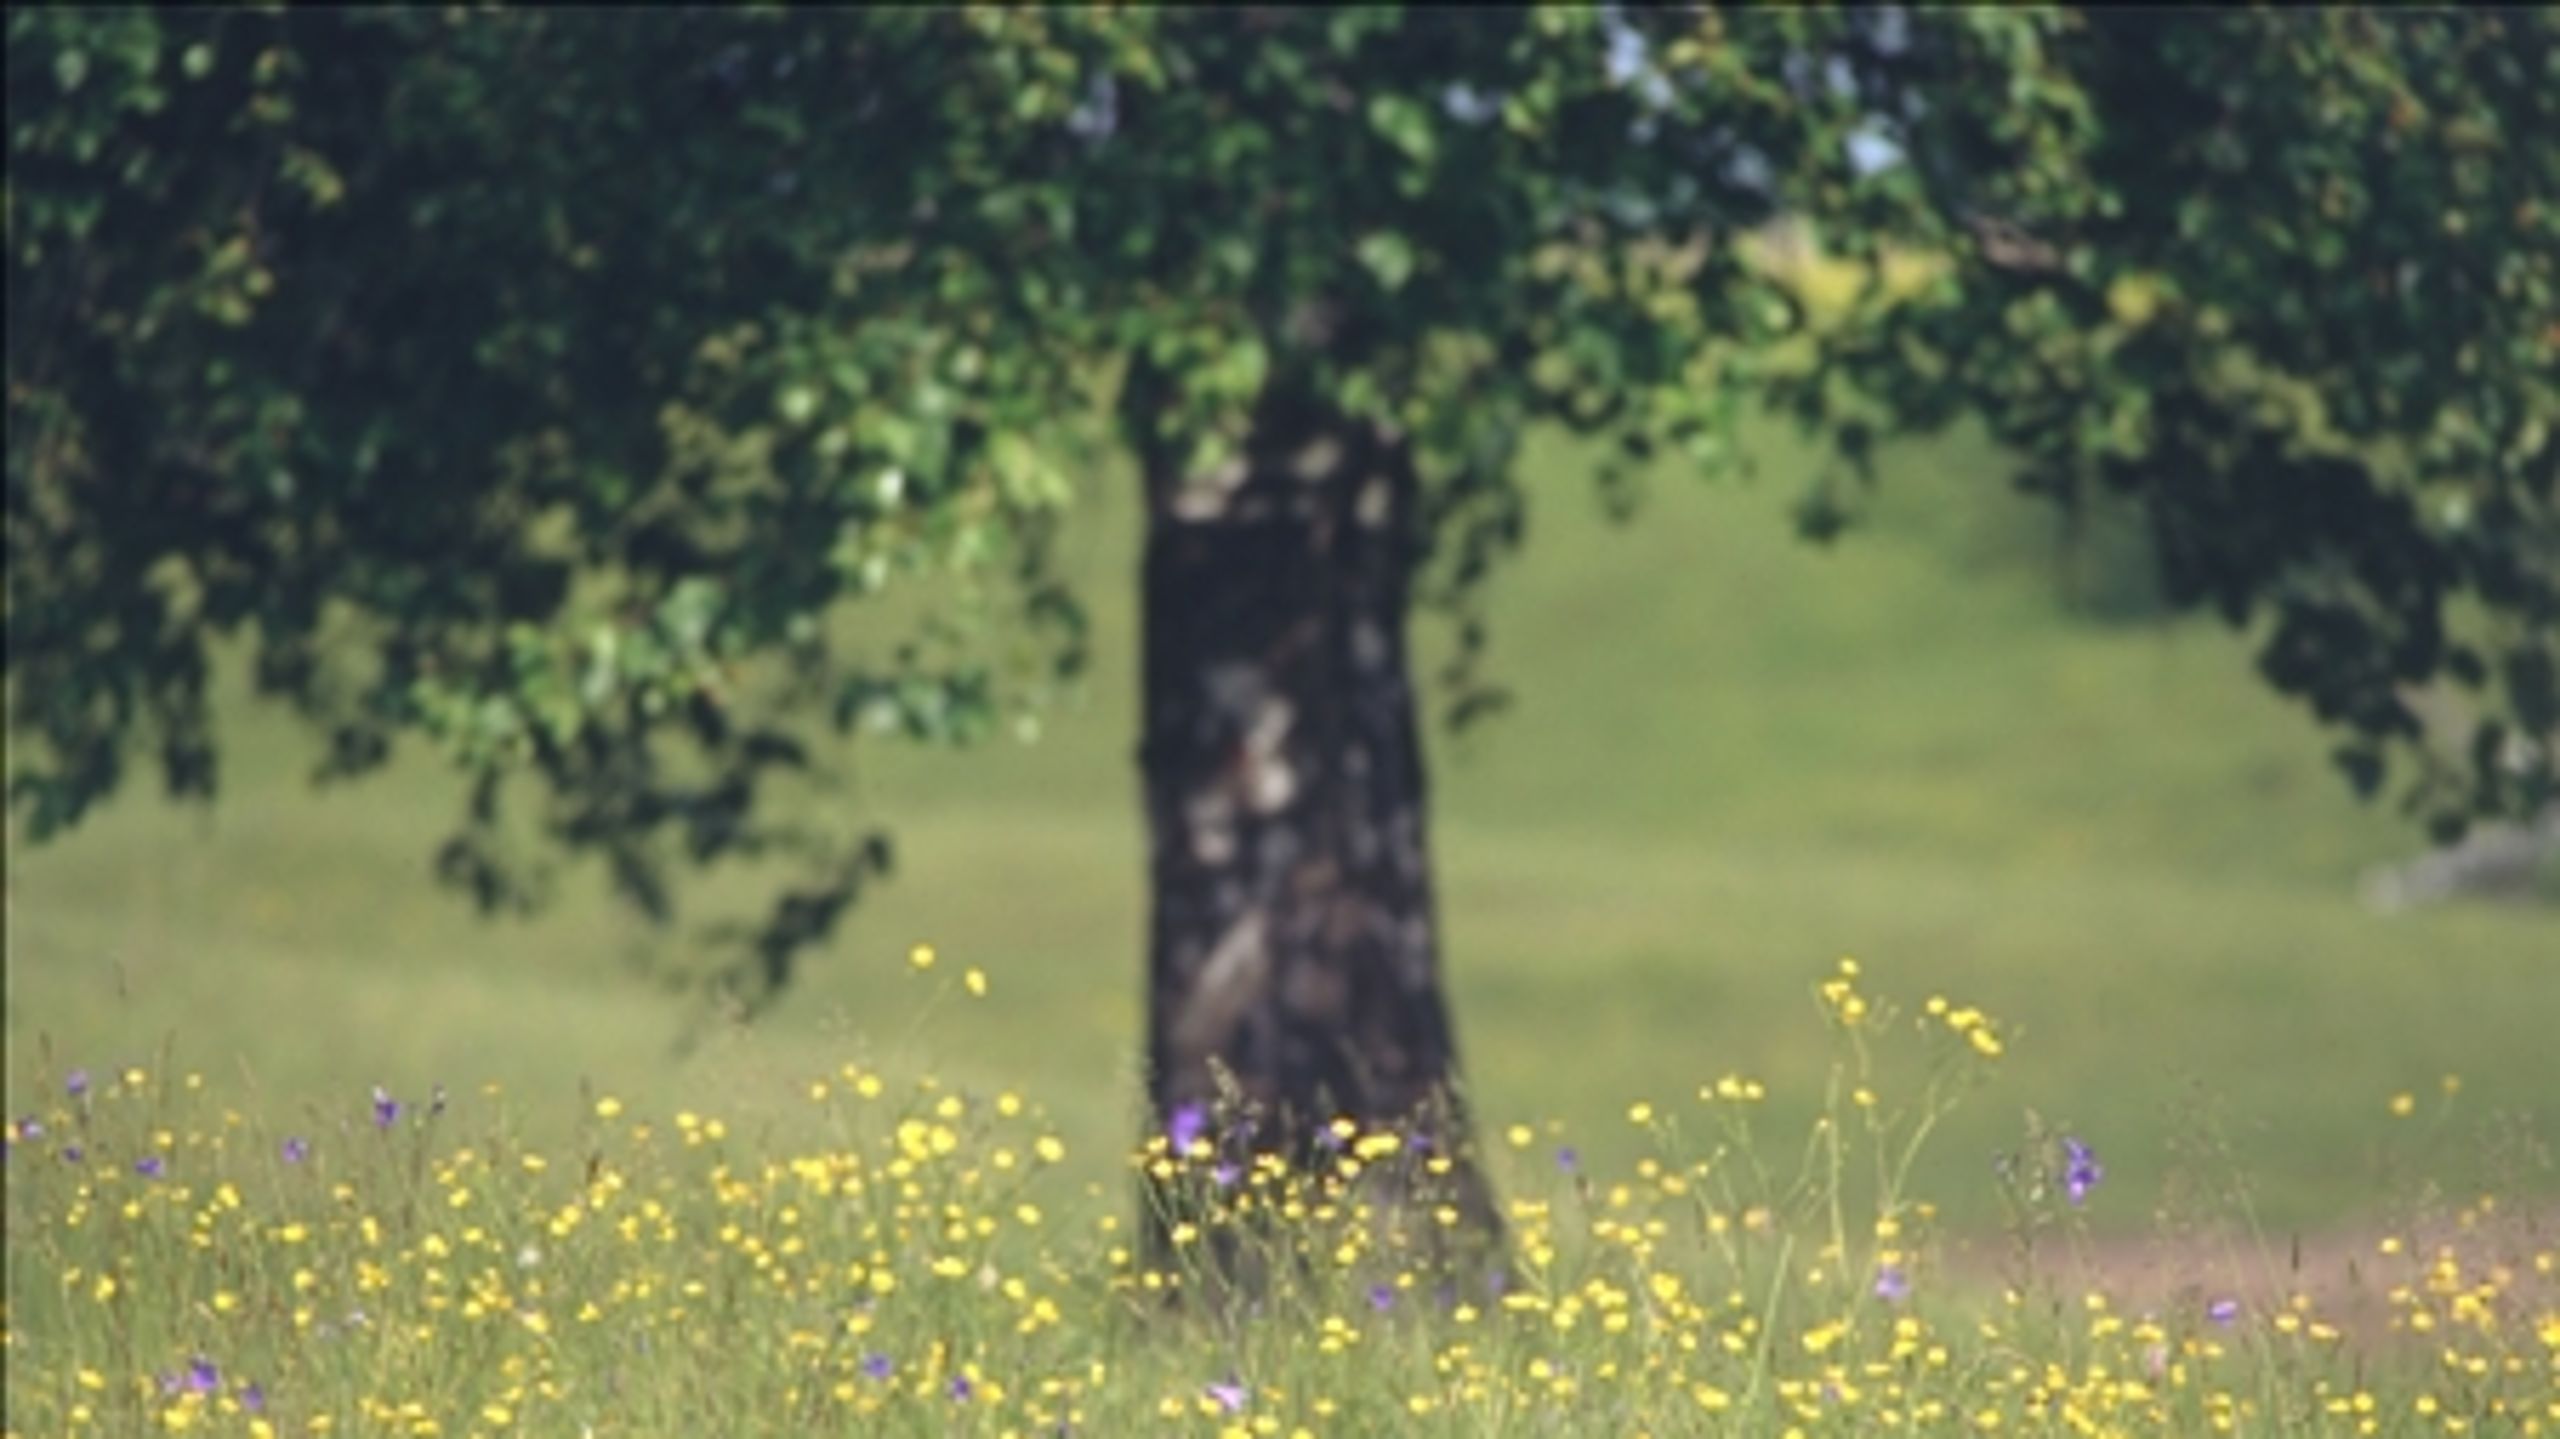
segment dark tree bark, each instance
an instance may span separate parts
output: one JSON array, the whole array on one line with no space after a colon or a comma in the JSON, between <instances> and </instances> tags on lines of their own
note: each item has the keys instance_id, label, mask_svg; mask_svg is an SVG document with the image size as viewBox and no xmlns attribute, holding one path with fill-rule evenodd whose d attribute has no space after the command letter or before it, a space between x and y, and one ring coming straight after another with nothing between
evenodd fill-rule
<instances>
[{"instance_id":1,"label":"dark tree bark","mask_svg":"<svg viewBox=\"0 0 2560 1439\"><path fill-rule=\"evenodd\" d=\"M1143 785L1150 838L1149 1084L1159 1124L1192 1105L1214 1115L1210 1137L1231 1160L1275 1153L1299 1166L1331 1162L1325 1127L1338 1117L1405 1135L1408 1148L1367 1176L1391 1208L1456 1205L1462 1222L1442 1227L1481 1255L1499 1230L1455 1087L1458 1061L1441 989L1425 820L1425 779L1405 642L1411 577L1418 554L1416 477L1404 438L1276 383L1258 407L1244 457L1208 474L1185 473L1178 457L1140 444L1149 519L1144 569ZM1159 1250L1170 1205L1150 1195ZM1141 376L1127 403L1151 405ZM1131 413L1132 433L1144 435L1150 415Z\"/></svg>"}]
</instances>

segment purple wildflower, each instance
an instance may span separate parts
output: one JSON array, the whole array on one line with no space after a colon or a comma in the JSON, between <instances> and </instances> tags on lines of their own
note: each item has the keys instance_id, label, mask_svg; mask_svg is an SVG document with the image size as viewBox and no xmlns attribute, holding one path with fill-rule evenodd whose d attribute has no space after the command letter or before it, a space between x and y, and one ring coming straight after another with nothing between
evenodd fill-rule
<instances>
[{"instance_id":1,"label":"purple wildflower","mask_svg":"<svg viewBox=\"0 0 2560 1439\"><path fill-rule=\"evenodd\" d=\"M1232 1161L1223 1161L1212 1167L1211 1176L1216 1186L1222 1189L1233 1188L1239 1181L1242 1175L1242 1168Z\"/></svg>"},{"instance_id":2,"label":"purple wildflower","mask_svg":"<svg viewBox=\"0 0 2560 1439\"><path fill-rule=\"evenodd\" d=\"M967 1402L973 1394L974 1386L966 1375L952 1375L945 1389L948 1395L954 1402Z\"/></svg>"},{"instance_id":3,"label":"purple wildflower","mask_svg":"<svg viewBox=\"0 0 2560 1439\"><path fill-rule=\"evenodd\" d=\"M76 1164L82 1162L85 1157L85 1150L78 1144L65 1145L60 1154L64 1162Z\"/></svg>"},{"instance_id":4,"label":"purple wildflower","mask_svg":"<svg viewBox=\"0 0 2560 1439\"><path fill-rule=\"evenodd\" d=\"M1567 1146L1557 1149L1555 1156L1555 1162L1560 1171L1567 1174L1577 1173L1579 1168L1579 1152L1573 1147Z\"/></svg>"},{"instance_id":5,"label":"purple wildflower","mask_svg":"<svg viewBox=\"0 0 2560 1439\"><path fill-rule=\"evenodd\" d=\"M1898 1266L1889 1264L1880 1267L1873 1285L1873 1292L1879 1298L1889 1303L1899 1302L1908 1296L1911 1287L1907 1274Z\"/></svg>"},{"instance_id":6,"label":"purple wildflower","mask_svg":"<svg viewBox=\"0 0 2560 1439\"><path fill-rule=\"evenodd\" d=\"M2103 1177L2103 1168L2099 1165L2091 1148L2075 1138L2067 1137L2062 1140L2066 1157L2063 1182L2070 1204L2081 1205Z\"/></svg>"},{"instance_id":7,"label":"purple wildflower","mask_svg":"<svg viewBox=\"0 0 2560 1439\"><path fill-rule=\"evenodd\" d=\"M1372 1286L1368 1291L1368 1302L1374 1311L1384 1313L1393 1307L1397 1299L1397 1292L1394 1286L1386 1283L1380 1283Z\"/></svg>"},{"instance_id":8,"label":"purple wildflower","mask_svg":"<svg viewBox=\"0 0 2560 1439\"><path fill-rule=\"evenodd\" d=\"M206 1357L199 1355L191 1359L181 1385L184 1390L201 1395L211 1395L219 1389L220 1377L217 1366Z\"/></svg>"},{"instance_id":9,"label":"purple wildflower","mask_svg":"<svg viewBox=\"0 0 2560 1439\"><path fill-rule=\"evenodd\" d=\"M158 1179L164 1177L166 1170L165 1162L159 1155L147 1155L135 1162L133 1168L138 1175L150 1179Z\"/></svg>"},{"instance_id":10,"label":"purple wildflower","mask_svg":"<svg viewBox=\"0 0 2560 1439\"><path fill-rule=\"evenodd\" d=\"M1228 1380L1209 1384L1204 1392L1218 1407L1223 1414L1235 1414L1245 1409L1251 1391L1232 1375Z\"/></svg>"},{"instance_id":11,"label":"purple wildflower","mask_svg":"<svg viewBox=\"0 0 2560 1439\"><path fill-rule=\"evenodd\" d=\"M243 1410L253 1416L265 1413L266 1402L262 1387L253 1381L242 1384L238 1394L238 1400Z\"/></svg>"},{"instance_id":12,"label":"purple wildflower","mask_svg":"<svg viewBox=\"0 0 2560 1439\"><path fill-rule=\"evenodd\" d=\"M372 1089L372 1113L378 1129L386 1130L396 1123L403 1107L381 1085L377 1084Z\"/></svg>"},{"instance_id":13,"label":"purple wildflower","mask_svg":"<svg viewBox=\"0 0 2560 1439\"><path fill-rule=\"evenodd\" d=\"M300 1137L288 1137L283 1142L280 1150L282 1159L289 1164L301 1164L308 1159L310 1152L310 1145Z\"/></svg>"},{"instance_id":14,"label":"purple wildflower","mask_svg":"<svg viewBox=\"0 0 2560 1439\"><path fill-rule=\"evenodd\" d=\"M21 1117L16 1126L17 1135L24 1140L43 1136L46 1131L40 1120L34 1114Z\"/></svg>"},{"instance_id":15,"label":"purple wildflower","mask_svg":"<svg viewBox=\"0 0 2560 1439\"><path fill-rule=\"evenodd\" d=\"M860 1370L866 1377L876 1380L887 1380L894 1371L893 1361L884 1353L872 1352L865 1355L860 1364Z\"/></svg>"},{"instance_id":16,"label":"purple wildflower","mask_svg":"<svg viewBox=\"0 0 2560 1439\"><path fill-rule=\"evenodd\" d=\"M2236 1299L2226 1297L2214 1301L2207 1306L2206 1317L2215 1324L2227 1326L2236 1320L2240 1312L2240 1305Z\"/></svg>"},{"instance_id":17,"label":"purple wildflower","mask_svg":"<svg viewBox=\"0 0 2560 1439\"><path fill-rule=\"evenodd\" d=\"M74 1099L82 1098L88 1093L91 1082L89 1072L84 1068L75 1068L65 1076L65 1089L68 1096Z\"/></svg>"},{"instance_id":18,"label":"purple wildflower","mask_svg":"<svg viewBox=\"0 0 2560 1439\"><path fill-rule=\"evenodd\" d=\"M1208 1117L1206 1105L1196 1101L1188 1101L1175 1107L1168 1118L1167 1137L1176 1154L1187 1152L1192 1144L1203 1137L1207 1127Z\"/></svg>"}]
</instances>

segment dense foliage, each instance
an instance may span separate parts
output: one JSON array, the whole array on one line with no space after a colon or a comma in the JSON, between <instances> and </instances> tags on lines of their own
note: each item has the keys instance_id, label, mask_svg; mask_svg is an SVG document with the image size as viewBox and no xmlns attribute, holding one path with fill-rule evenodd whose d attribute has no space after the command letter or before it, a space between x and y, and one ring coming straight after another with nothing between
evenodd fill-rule
<instances>
[{"instance_id":1,"label":"dense foliage","mask_svg":"<svg viewBox=\"0 0 2560 1439\"><path fill-rule=\"evenodd\" d=\"M2560 198L2560 20L2545 12L2377 14L1334 12L668 11L604 22L572 12L20 10L9 18L8 640L12 809L37 838L72 824L149 750L175 794L214 792L207 646L245 636L261 680L325 736L323 776L360 774L414 734L456 758L471 800L438 870L492 907L538 902L553 855L591 855L653 913L671 909L672 867L782 854L801 875L722 951L741 995L763 995L890 857L885 839L805 800L815 730L869 725L957 741L1028 716L1077 666L1084 632L1046 549L1102 443L1186 447L1204 469L1235 444L1257 397L1284 381L1412 435L1435 545L1423 592L1464 639L1446 691L1460 717L1498 698L1476 672L1478 584L1522 533L1512 459L1524 428L1554 422L1607 437L1624 460L1724 464L1740 409L1772 396L1820 428L1854 467L1895 430L1979 418L2018 456L2024 481L2069 505L2106 486L2143 502L2175 601L2266 624L2265 674L2340 728L2350 771L2370 789L2393 748L2415 762L2411 804L2446 825L2549 801L2560 712L2559 446ZM2459 752L2419 726L2413 691L2441 677L2466 690ZM1818 489L1803 512L1817 534L1839 524L1848 497ZM1782 215L1812 247L1769 242Z\"/></svg>"},{"instance_id":2,"label":"dense foliage","mask_svg":"<svg viewBox=\"0 0 2560 1439\"><path fill-rule=\"evenodd\" d=\"M2262 674L2345 733L2337 757L2361 791L2375 790L2393 747L2413 760L2407 805L2450 833L2468 816L2533 813L2552 800L2560 717L2560 232L2560 152L2536 137L2560 133L2560 25L2550 13L2247 12L2205 16L2109 9L2056 25L2029 46L1986 32L1876 58L1857 83L1928 107L1894 131L1914 163L1869 184L1918 192L1919 236L1883 224L1832 231L1853 252L1883 235L1956 260L1920 303L1866 311L1826 335L1827 364L1798 393L1807 414L1830 415L1818 379L1849 375L1902 423L1975 415L2023 462L2019 482L2075 507L2106 491L2140 498L2171 602L2263 624ZM2465 699L2422 704L2417 688L2442 679Z\"/></svg>"}]
</instances>

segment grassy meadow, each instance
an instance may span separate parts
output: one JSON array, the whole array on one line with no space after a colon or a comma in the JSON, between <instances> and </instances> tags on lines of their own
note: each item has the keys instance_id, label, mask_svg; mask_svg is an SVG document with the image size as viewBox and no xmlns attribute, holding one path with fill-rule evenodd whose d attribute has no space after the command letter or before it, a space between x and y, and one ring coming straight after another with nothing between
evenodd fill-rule
<instances>
[{"instance_id":1,"label":"grassy meadow","mask_svg":"<svg viewBox=\"0 0 2560 1439\"><path fill-rule=\"evenodd\" d=\"M1524 1125L1505 1126L1508 1245L1496 1267L1442 1268L1432 1185L1446 1158L1341 1122L1321 1168L1245 1163L1216 1136L1155 1138L1126 1158L1167 1208L1165 1249L1139 1248L1122 1213L1074 1198L1071 1150L1040 1103L851 1063L801 1081L799 1145L685 1107L661 1117L598 1093L558 1144L542 1145L503 1091L367 1099L278 1124L231 1107L200 1074L71 1070L46 1108L10 1124L7 1434L855 1434L1582 1434L2531 1434L2560 1424L2560 1246L2496 1220L2487 1199L2382 1234L2343 1293L2272 1261L2211 1264L2198 1248L2173 1291L2129 1292L2091 1267L2084 1215L2112 1184L2086 1140L2044 1131L2002 1164L2015 1240L1992 1285L1949 1259L1942 1212L1910 1184L1940 1122L1999 1067L2006 1025L1936 995L1906 1009L1841 960L1800 1038L1829 1056L1822 1104L1801 1148L1767 1129L1768 1087L1723 1076L1691 1103L1629 1105L1621 1126L1643 1157L1610 1173ZM1241 1294L1215 1282L1238 1261L1265 1277ZM909 964L930 985L942 960L919 946Z\"/></svg>"},{"instance_id":2,"label":"grassy meadow","mask_svg":"<svg viewBox=\"0 0 2560 1439\"><path fill-rule=\"evenodd\" d=\"M274 1378L245 1406L240 1375L299 1375L291 1433L327 1413L352 1433L947 1432L1122 1432L1159 1421L1249 1432L1773 1432L1899 1420L2072 1432L2063 1412L2158 1432L2540 1427L2560 1354L2550 1248L2560 908L2471 901L2382 918L2356 900L2359 872L2414 851L2415 833L2344 792L2309 721L2257 683L2243 638L2202 622L2096 621L2058 604L2044 524L1962 440L1896 455L1864 529L1825 551L1790 536L1796 451L1773 439L1751 484L1656 478L1632 527L1602 519L1569 445L1539 447L1529 548L1494 596L1495 663L1522 703L1474 732L1432 736L1437 857L1449 976L1474 1097L1524 1244L1555 1249L1517 1304L1493 1296L1426 1323L1382 1251L1299 1297L1300 1334L1195 1317L1197 1345L1149 1346L1147 1286L1121 1249L1136 1112L1142 857L1134 774L1134 551L1127 477L1106 476L1070 544L1097 622L1091 685L1031 744L944 755L865 739L842 754L840 794L895 828L901 868L766 1019L704 1035L646 973L667 946L584 884L534 922L483 922L426 882L428 854L460 800L430 754L343 792L308 790L309 744L254 708L231 708L220 807L180 811L138 791L61 842L7 859L6 1082L11 1135L10 1431L282 1423ZM2155 1313L2041 1309L2003 1259L2017 1221L1995 1167L2040 1174L2061 1134L2093 1148L2105 1179L2065 1206L2047 1185L2047 1282L2151 1268L2167 1292L2235 1253L2268 1270L2236 1322L2199 1289ZM2374 1303L2467 1337L2343 1357L2337 1328L2290 1305L2292 1255L2339 1246L2411 1276ZM1846 1091L1838 958L1899 1004L1892 1035L1945 1050L1863 1105ZM1786 1178L1845 1131L1918 1121L1960 1070L1966 1093L1899 1177ZM1745 1085L1775 1189L1735 1179L1732 1087ZM1994 1017L1997 1058L1948 1039L1938 996ZM1934 1265L1955 1297L1886 1297L1880 1273ZM2429 1226L2474 1236L2446 1279L2412 1237ZM92 1125L103 1160L59 1164L60 1132ZM395 1127L374 1125L374 1085L408 1106Z\"/></svg>"}]
</instances>

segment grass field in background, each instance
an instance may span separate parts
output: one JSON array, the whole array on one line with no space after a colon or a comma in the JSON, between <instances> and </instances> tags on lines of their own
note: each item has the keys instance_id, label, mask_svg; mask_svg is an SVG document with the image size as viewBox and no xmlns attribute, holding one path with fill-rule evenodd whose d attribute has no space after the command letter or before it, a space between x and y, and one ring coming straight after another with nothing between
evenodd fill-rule
<instances>
[{"instance_id":1,"label":"grass field in background","mask_svg":"<svg viewBox=\"0 0 2560 1439\"><path fill-rule=\"evenodd\" d=\"M2356 903L2357 873L2420 843L2386 808L2357 805L2325 765L2323 737L2254 678L2243 639L2205 623L2096 625L2057 604L2039 524L1976 447L1952 441L1897 457L1865 530L1824 551L1791 537L1794 451L1773 443L1759 482L1709 485L1661 475L1633 526L1605 522L1567 445L1538 448L1529 549L1494 596L1495 664L1522 704L1458 740L1433 733L1435 833L1450 982L1477 1107L1492 1126L1555 1121L1595 1164L1624 1168L1639 1143L1623 1114L1639 1098L1671 1111L1726 1072L1764 1079L1777 1133L1801 1132L1825 1073L1810 989L1847 953L1885 990L1981 1005L2012 1035L1998 1081L1957 1117L1915 1183L1961 1226L1997 1220L1988 1165L2030 1108L2098 1146L2110 1183L2087 1217L2099 1230L2144 1231L2232 1161L2271 1227L2324 1226L2370 1213L2428 1177L2461 1190L2505 1170L2550 1193L2552 1017L2560 1012L2560 910L2472 903L2382 919ZM425 881L428 855L460 800L432 755L342 792L307 790L308 745L252 709L228 716L223 801L208 814L136 792L59 844L9 856L6 1040L12 1113L69 1064L115 1067L160 1051L278 1114L361 1115L368 1086L505 1085L537 1131L566 1134L599 1088L648 1113L690 1107L783 1142L805 1119L801 1082L852 1057L931 1068L952 1083L1017 1087L1047 1106L1106 1204L1124 1199L1111 1155L1134 1131L1143 863L1134 777L1134 527L1126 477L1106 477L1071 541L1098 635L1089 694L1053 718L1042 743L950 756L864 741L854 790L899 836L901 867L769 1018L677 1055L684 1013L632 967L653 938L588 886L533 923L483 923ZM916 940L994 976L992 995L972 1002L903 963Z\"/></svg>"}]
</instances>

